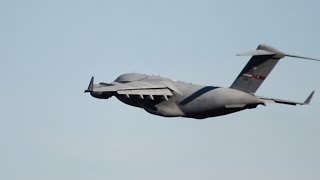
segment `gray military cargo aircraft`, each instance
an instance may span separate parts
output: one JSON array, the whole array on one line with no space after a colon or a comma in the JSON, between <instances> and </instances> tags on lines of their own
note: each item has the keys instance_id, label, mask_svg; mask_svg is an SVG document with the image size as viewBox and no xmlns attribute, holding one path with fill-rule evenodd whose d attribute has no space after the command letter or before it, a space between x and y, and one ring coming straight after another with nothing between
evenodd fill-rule
<instances>
[{"instance_id":1,"label":"gray military cargo aircraft","mask_svg":"<svg viewBox=\"0 0 320 180\"><path fill-rule=\"evenodd\" d=\"M311 60L320 61L316 59L286 54L272 47L265 45L259 45L257 50L239 54L241 56L253 56L229 88L210 86L197 85L157 76L149 76L144 74L132 73L123 74L117 78L114 82L94 84L94 77L92 77L89 85L85 92L89 92L94 97L100 99L107 99L114 96L122 102L128 105L141 108L152 114L167 117L184 117L200 119L224 115L247 109L251 109L255 108L259 105L266 105L266 103L279 103L289 105L305 105L309 104L315 91L313 91L304 102L297 102L272 98L258 96L254 94L281 58L286 56Z\"/></svg>"}]
</instances>

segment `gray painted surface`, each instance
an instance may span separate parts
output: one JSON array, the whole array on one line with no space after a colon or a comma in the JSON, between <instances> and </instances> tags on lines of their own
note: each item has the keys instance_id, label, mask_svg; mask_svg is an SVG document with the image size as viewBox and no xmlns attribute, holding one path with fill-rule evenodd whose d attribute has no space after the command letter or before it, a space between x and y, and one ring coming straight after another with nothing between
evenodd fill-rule
<instances>
[{"instance_id":1,"label":"gray painted surface","mask_svg":"<svg viewBox=\"0 0 320 180\"><path fill-rule=\"evenodd\" d=\"M141 108L152 114L167 117L184 117L200 119L224 115L247 109L255 108L259 105L264 105L267 103L279 103L291 105L302 105L309 104L314 93L313 91L304 102L297 102L257 96L253 95L281 58L293 55L287 55L267 45L259 45L257 50L241 54L242 55L251 55L253 56L234 82L229 88L198 85L173 80L158 76L152 76L136 73L127 73L120 76L113 82L109 83L104 83L94 84L94 79L92 78L86 92L90 92L93 97L101 99L107 99L114 96L122 102L128 105ZM307 58L298 56L293 56L300 58Z\"/></svg>"}]
</instances>

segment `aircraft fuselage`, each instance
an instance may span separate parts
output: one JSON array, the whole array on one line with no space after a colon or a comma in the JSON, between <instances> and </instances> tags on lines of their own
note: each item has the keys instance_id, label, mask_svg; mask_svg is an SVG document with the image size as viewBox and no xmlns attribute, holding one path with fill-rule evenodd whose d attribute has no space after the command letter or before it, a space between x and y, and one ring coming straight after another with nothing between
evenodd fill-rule
<instances>
[{"instance_id":1,"label":"aircraft fuselage","mask_svg":"<svg viewBox=\"0 0 320 180\"><path fill-rule=\"evenodd\" d=\"M123 82L127 83L133 80L137 80L144 83L159 83L164 85L171 89L173 95L169 97L157 96L153 97L147 96L134 95L112 94L118 99L125 104L145 109L148 112L152 114L167 117L187 117L200 119L228 114L250 108L254 108L258 105L263 103L256 96L240 91L234 89L199 85L177 81L157 76L150 76L139 74L125 74L117 78L119 79L114 82L119 83ZM106 99L105 95L101 94L93 94L94 92L90 94L97 98ZM133 76L144 77L136 79L132 78ZM126 79L126 77L130 77L130 79ZM107 95L108 99L111 95Z\"/></svg>"},{"instance_id":2,"label":"aircraft fuselage","mask_svg":"<svg viewBox=\"0 0 320 180\"><path fill-rule=\"evenodd\" d=\"M308 105L313 97L314 91L302 102L292 101L275 98L256 96L255 93L279 61L281 59L285 57L290 57L316 61L320 61L320 59L310 58L301 56L286 54L268 45L260 44L256 50L238 54L241 56L252 56L246 65L239 74L229 88L225 88L212 86L206 86L193 84L169 79L158 76L150 76L143 74L133 73L129 73L121 75L113 83L104 83L94 84L94 77L91 78L89 85L85 92L89 92L94 97L101 99L107 99L114 96L124 103L132 106L142 108L152 114L167 117L186 117L200 119L224 115L247 109L255 108L259 105L266 105L266 103L278 103L288 105Z\"/></svg>"}]
</instances>

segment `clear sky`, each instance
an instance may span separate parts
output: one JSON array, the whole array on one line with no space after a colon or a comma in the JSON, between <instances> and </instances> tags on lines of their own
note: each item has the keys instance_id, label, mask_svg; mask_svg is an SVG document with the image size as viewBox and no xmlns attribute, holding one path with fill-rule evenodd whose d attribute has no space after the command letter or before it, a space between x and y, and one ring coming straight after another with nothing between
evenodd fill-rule
<instances>
[{"instance_id":1,"label":"clear sky","mask_svg":"<svg viewBox=\"0 0 320 180\"><path fill-rule=\"evenodd\" d=\"M266 43L288 53L320 58L320 0L271 0L267 1L251 0L244 1L176 0L163 0L159 1L135 0L100 1L66 0L45 1L35 0L1 0L0 5L0 174L0 180L128 180L192 180L196 179L207 180L217 179L226 180L285 180L318 180L320 176L320 97L316 92L311 106L299 106L271 105L220 117L200 121L186 118L166 118L150 115L143 110L122 104L117 99L99 100L83 93L92 75L100 82L112 82L120 73L135 72L159 75L188 82L229 87L250 57L235 57L236 53L255 49L259 43ZM320 63L288 58L281 61L256 93L260 95L298 101L303 101L313 89L320 92Z\"/></svg>"}]
</instances>

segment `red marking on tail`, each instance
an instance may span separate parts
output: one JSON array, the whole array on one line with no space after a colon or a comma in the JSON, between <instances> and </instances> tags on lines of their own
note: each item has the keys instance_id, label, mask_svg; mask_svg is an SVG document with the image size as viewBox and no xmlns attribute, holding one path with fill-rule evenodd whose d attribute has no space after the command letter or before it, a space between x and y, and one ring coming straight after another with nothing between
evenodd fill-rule
<instances>
[{"instance_id":1,"label":"red marking on tail","mask_svg":"<svg viewBox=\"0 0 320 180\"><path fill-rule=\"evenodd\" d=\"M244 75L243 73L243 76L256 79L261 80L265 80L266 78L266 77L258 75L245 73Z\"/></svg>"}]
</instances>

